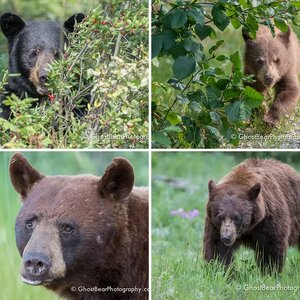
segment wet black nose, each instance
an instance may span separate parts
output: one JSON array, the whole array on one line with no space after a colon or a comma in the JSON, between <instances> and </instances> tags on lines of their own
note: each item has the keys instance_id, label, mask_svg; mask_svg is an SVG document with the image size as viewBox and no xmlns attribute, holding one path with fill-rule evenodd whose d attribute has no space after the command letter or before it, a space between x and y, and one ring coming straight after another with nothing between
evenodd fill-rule
<instances>
[{"instance_id":1,"label":"wet black nose","mask_svg":"<svg viewBox=\"0 0 300 300\"><path fill-rule=\"evenodd\" d=\"M41 276L45 274L50 268L51 263L49 257L42 253L38 252L28 252L23 257L25 269L28 274L32 276Z\"/></svg>"},{"instance_id":2,"label":"wet black nose","mask_svg":"<svg viewBox=\"0 0 300 300\"><path fill-rule=\"evenodd\" d=\"M273 83L274 78L271 76L266 75L264 79L265 83L265 84L270 85Z\"/></svg>"},{"instance_id":3,"label":"wet black nose","mask_svg":"<svg viewBox=\"0 0 300 300\"><path fill-rule=\"evenodd\" d=\"M225 244L225 245L230 243L231 241L231 237L229 235L225 235L221 237L221 242Z\"/></svg>"},{"instance_id":4,"label":"wet black nose","mask_svg":"<svg viewBox=\"0 0 300 300\"><path fill-rule=\"evenodd\" d=\"M47 75L46 74L42 74L41 76L40 74L39 81L41 85L44 85L46 83L47 79Z\"/></svg>"}]
</instances>

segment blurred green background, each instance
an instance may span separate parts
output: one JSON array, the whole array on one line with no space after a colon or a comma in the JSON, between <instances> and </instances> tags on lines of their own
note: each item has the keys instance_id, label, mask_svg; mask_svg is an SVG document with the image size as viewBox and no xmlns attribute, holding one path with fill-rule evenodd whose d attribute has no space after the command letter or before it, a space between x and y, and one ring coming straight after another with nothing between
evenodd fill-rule
<instances>
[{"instance_id":1,"label":"blurred green background","mask_svg":"<svg viewBox=\"0 0 300 300\"><path fill-rule=\"evenodd\" d=\"M0 283L0 300L47 300L60 299L51 292L48 292L45 288L28 286L21 281L19 273L21 259L15 244L14 229L14 225L16 217L21 206L21 202L18 195L14 190L10 182L8 170L9 161L14 152L0 152L0 176L1 180L0 187ZM114 157L124 157L128 159L134 167L135 173L135 186L148 186L148 152L62 152L22 152L32 165L43 173L49 175L70 175L85 174L102 175L104 171Z\"/></svg>"},{"instance_id":2,"label":"blurred green background","mask_svg":"<svg viewBox=\"0 0 300 300\"><path fill-rule=\"evenodd\" d=\"M275 158L287 163L294 168L300 175L300 152L153 152L152 158L152 299L249 299L253 300L260 299L299 299L300 291L300 274L299 270L300 256L298 249L294 248L289 249L284 269L280 276L263 276L256 267L253 250L240 248L236 255L233 277L226 274L219 264L206 264L202 258L202 246L206 203L208 198L208 182L211 178L217 182L224 176L230 172L233 167L248 158ZM192 219L188 219L171 215L171 211L175 211L181 208L187 213L197 208L199 215ZM270 291L261 291L245 290L244 286L256 287L263 285L274 288ZM298 290L287 290L274 289L275 285L297 287Z\"/></svg>"}]
</instances>

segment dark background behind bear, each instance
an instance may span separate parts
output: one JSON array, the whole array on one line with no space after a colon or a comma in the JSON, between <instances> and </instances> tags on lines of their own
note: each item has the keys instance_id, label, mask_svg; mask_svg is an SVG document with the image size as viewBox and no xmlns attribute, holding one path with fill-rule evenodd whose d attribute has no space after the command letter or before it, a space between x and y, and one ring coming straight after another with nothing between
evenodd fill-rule
<instances>
[{"instance_id":1,"label":"dark background behind bear","mask_svg":"<svg viewBox=\"0 0 300 300\"><path fill-rule=\"evenodd\" d=\"M275 158L287 163L300 174L300 153L290 152L284 152L222 152L198 153L192 152L152 153L152 172L153 176L152 191L152 298L157 299L162 298L167 299L172 297L178 299L245 299L249 300L262 299L296 299L300 295L291 290L261 291L253 291L250 287L258 287L263 284L268 287L279 285L284 286L299 286L300 274L299 270L300 256L297 248L290 248L288 252L285 267L279 279L274 276L265 276L261 275L255 263L253 251L242 247L237 253L234 276L230 277L225 274L218 264L206 264L202 256L202 246L206 203L208 198L207 182L211 179L218 181L234 167L248 158Z\"/></svg>"},{"instance_id":2,"label":"dark background behind bear","mask_svg":"<svg viewBox=\"0 0 300 300\"><path fill-rule=\"evenodd\" d=\"M19 272L19 265L21 260L17 251L14 238L14 226L15 218L21 205L17 195L14 191L10 183L7 167L13 152L2 152L0 155L0 174L1 179L0 194L0 262L1 265L0 284L1 291L0 296L1 299L31 300L38 299L43 299L47 300L60 299L52 293L47 291L41 287L31 287L26 285L21 282ZM103 174L104 170L114 157L121 156L127 158L132 164L135 170L135 185L140 186L148 186L148 153L138 152L134 153L124 152L110 152L102 153L90 152L86 153L76 152L58 152L54 153L44 152L33 153L27 152L23 154L34 165L38 167L41 171L50 175L60 174L71 175L82 173L99 175Z\"/></svg>"}]
</instances>

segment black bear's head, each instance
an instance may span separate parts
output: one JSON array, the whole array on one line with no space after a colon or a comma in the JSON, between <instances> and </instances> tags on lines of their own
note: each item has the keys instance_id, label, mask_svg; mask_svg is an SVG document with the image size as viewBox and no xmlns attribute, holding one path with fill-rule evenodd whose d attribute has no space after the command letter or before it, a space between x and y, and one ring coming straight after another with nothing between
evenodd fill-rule
<instances>
[{"instance_id":1,"label":"black bear's head","mask_svg":"<svg viewBox=\"0 0 300 300\"><path fill-rule=\"evenodd\" d=\"M83 13L75 14L65 21L63 29L57 22L47 21L33 21L25 22L18 16L12 13L5 13L0 16L0 24L2 32L8 38L9 52L9 73L20 73L23 81L28 81L24 84L27 89L23 85L23 89L30 94L35 92L39 95L44 95L48 92L45 85L47 78L47 67L54 59L58 59L63 48L63 45L66 41L66 36L63 32L69 33L74 31L75 24L82 22L85 17ZM21 84L17 76L17 84Z\"/></svg>"}]
</instances>

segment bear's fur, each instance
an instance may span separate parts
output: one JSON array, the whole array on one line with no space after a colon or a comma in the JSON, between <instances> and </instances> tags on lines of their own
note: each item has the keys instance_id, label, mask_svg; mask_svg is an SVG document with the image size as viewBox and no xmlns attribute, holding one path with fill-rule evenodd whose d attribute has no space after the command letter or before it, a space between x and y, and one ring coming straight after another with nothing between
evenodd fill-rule
<instances>
[{"instance_id":1,"label":"bear's fur","mask_svg":"<svg viewBox=\"0 0 300 300\"><path fill-rule=\"evenodd\" d=\"M256 38L252 39L247 32L243 31L243 35L245 42L245 53L244 60L245 66L244 68L245 74L254 74L256 82L251 85L258 91L266 95L268 88L275 87L275 97L271 106L264 117L264 121L270 125L276 125L279 121L280 117L286 114L290 114L294 109L297 103L299 96L299 83L298 76L300 72L300 46L296 35L289 26L287 32L281 32L275 29L275 37L273 37L269 28L261 25L256 34Z\"/></svg>"},{"instance_id":2,"label":"bear's fur","mask_svg":"<svg viewBox=\"0 0 300 300\"><path fill-rule=\"evenodd\" d=\"M209 189L209 199L207 205L207 213L205 222L204 245L204 258L208 261L218 258L226 267L232 262L234 251L238 249L241 244L254 249L257 263L262 271L282 271L288 246L300 246L300 176L288 165L275 160L258 160L247 160L235 168L218 184L211 180L208 185Z\"/></svg>"},{"instance_id":3,"label":"bear's fur","mask_svg":"<svg viewBox=\"0 0 300 300\"><path fill-rule=\"evenodd\" d=\"M33 21L25 22L18 16L12 13L5 13L0 16L0 24L3 34L7 37L8 43L9 65L8 70L10 74L18 74L15 76L10 76L8 83L5 88L6 93L0 96L0 108L2 108L2 113L0 113L0 117L7 119L10 117L10 109L2 103L9 94L14 94L21 98L28 97L36 98L40 99L48 93L47 88L45 84L47 80L47 67L54 59L58 59L63 49L64 42L67 42L64 32L69 33L74 30L75 23L81 22L85 16L81 13L71 16L64 24L63 29L57 22L47 21Z\"/></svg>"},{"instance_id":4,"label":"bear's fur","mask_svg":"<svg viewBox=\"0 0 300 300\"><path fill-rule=\"evenodd\" d=\"M15 189L21 196L23 205L16 220L15 230L17 247L22 257L21 276L24 282L33 285L42 285L68 299L129 299L148 299L148 293L144 290L148 285L148 189L133 187L134 179L134 172L130 163L125 158L115 158L107 168L103 176L99 177L90 175L68 176L45 176L31 166L21 154L17 153L12 158L10 164L10 174L12 183ZM136 288L144 289L138 292L127 292L112 290L118 288ZM109 289L91 292L80 290L80 286L87 289L95 287Z\"/></svg>"}]
</instances>

